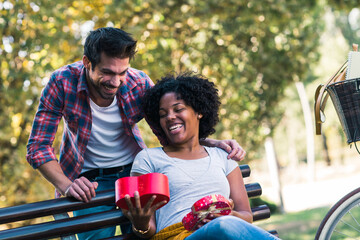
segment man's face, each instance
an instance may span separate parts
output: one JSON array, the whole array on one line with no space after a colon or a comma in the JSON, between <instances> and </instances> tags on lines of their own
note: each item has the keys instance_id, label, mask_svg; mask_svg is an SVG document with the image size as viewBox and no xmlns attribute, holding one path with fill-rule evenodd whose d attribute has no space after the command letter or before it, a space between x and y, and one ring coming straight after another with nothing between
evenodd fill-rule
<instances>
[{"instance_id":1,"label":"man's face","mask_svg":"<svg viewBox=\"0 0 360 240\"><path fill-rule=\"evenodd\" d=\"M110 57L103 53L102 52L100 61L93 70L90 62L86 56L83 57L83 61L87 72L86 76L91 98L97 105L103 107L108 106L112 103L113 99L119 88L126 80L125 76L127 71L129 67L129 58L122 59L114 57Z\"/></svg>"}]
</instances>

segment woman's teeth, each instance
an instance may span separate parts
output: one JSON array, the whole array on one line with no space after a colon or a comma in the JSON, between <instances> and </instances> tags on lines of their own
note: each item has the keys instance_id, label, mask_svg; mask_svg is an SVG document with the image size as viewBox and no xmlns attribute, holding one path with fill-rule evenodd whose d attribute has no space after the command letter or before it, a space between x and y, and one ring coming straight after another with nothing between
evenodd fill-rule
<instances>
[{"instance_id":1,"label":"woman's teeth","mask_svg":"<svg viewBox=\"0 0 360 240\"><path fill-rule=\"evenodd\" d=\"M169 127L169 131L172 131L177 129L183 126L181 125L183 124L179 124Z\"/></svg>"}]
</instances>

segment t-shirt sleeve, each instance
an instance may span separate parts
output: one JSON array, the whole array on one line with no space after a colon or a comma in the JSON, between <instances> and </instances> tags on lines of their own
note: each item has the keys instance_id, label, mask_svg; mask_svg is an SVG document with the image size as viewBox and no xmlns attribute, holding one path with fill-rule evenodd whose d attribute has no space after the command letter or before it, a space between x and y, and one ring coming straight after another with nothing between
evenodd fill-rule
<instances>
[{"instance_id":1,"label":"t-shirt sleeve","mask_svg":"<svg viewBox=\"0 0 360 240\"><path fill-rule=\"evenodd\" d=\"M223 161L224 161L225 171L226 176L232 172L237 166L238 168L238 163L235 161L231 159L227 159L227 157L228 153L221 149L218 149L219 152L222 157Z\"/></svg>"},{"instance_id":2,"label":"t-shirt sleeve","mask_svg":"<svg viewBox=\"0 0 360 240\"><path fill-rule=\"evenodd\" d=\"M133 173L136 173L145 174L154 172L154 167L151 161L148 149L144 149L138 153L135 158L132 166L131 173L129 174L133 175Z\"/></svg>"},{"instance_id":3,"label":"t-shirt sleeve","mask_svg":"<svg viewBox=\"0 0 360 240\"><path fill-rule=\"evenodd\" d=\"M226 157L227 162L226 171L226 175L230 174L237 166L238 168L238 163L235 161L231 159L227 159Z\"/></svg>"}]
</instances>

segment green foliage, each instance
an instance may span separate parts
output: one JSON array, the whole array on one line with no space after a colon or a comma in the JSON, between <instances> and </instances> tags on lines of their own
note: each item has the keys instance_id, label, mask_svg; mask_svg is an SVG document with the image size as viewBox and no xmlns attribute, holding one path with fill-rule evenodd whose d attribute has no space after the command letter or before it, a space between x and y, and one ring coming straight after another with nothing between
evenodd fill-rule
<instances>
[{"instance_id":1,"label":"green foliage","mask_svg":"<svg viewBox=\"0 0 360 240\"><path fill-rule=\"evenodd\" d=\"M114 22L111 17L117 14L110 14L106 17L108 21L133 33L139 41L139 53L132 65L146 71L155 80L170 71L194 70L209 77L216 83L221 95L223 105L220 112L221 121L213 138L235 138L247 149L249 158L252 158L263 139L279 121L282 111L277 108L277 103L284 96L283 89L293 81L303 79L309 68L310 64L318 59L316 49L322 28L320 18L321 10L315 2L281 1L268 1L264 2L254 1L156 1L146 1L139 3L119 3L117 13L122 9L129 10L122 13L123 18ZM115 10L107 8L109 12Z\"/></svg>"},{"instance_id":2,"label":"green foliage","mask_svg":"<svg viewBox=\"0 0 360 240\"><path fill-rule=\"evenodd\" d=\"M300 1L292 0L240 1L236 0L222 1L209 0L205 1L193 0L125 1L119 0L83 1L8 0L0 2L0 28L2 39L0 45L0 199L9 205L49 198L53 195L53 191L43 178L28 165L25 159L27 139L31 130L32 120L37 107L41 90L52 71L61 66L82 59L82 41L90 29L107 26L120 27L129 32L138 40L138 54L132 63L133 67L144 70L154 80L171 71L193 70L199 72L212 79L219 89L223 105L220 112L221 120L214 138L235 138L243 145L251 159L267 134L271 134L272 129L279 121L282 111L276 105L283 98L285 87L295 81L303 79L312 63L318 59L316 50L322 29L321 18L322 8L314 1ZM142 121L146 142L153 147L154 137ZM53 146L57 150L59 146L59 137Z\"/></svg>"},{"instance_id":3,"label":"green foliage","mask_svg":"<svg viewBox=\"0 0 360 240\"><path fill-rule=\"evenodd\" d=\"M276 214L272 215L270 219L263 221L255 222L255 224L267 230L277 230L278 234L281 239L292 240L313 240L316 234L318 228L322 220L326 214L330 207L323 207L321 208L309 209L302 211L283 214Z\"/></svg>"}]
</instances>

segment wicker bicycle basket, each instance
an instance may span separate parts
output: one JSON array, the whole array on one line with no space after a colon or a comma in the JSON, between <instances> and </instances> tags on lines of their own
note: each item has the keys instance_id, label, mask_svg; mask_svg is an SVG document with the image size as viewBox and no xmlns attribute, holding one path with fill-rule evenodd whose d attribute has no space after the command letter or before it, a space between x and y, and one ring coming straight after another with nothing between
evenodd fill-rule
<instances>
[{"instance_id":1,"label":"wicker bicycle basket","mask_svg":"<svg viewBox=\"0 0 360 240\"><path fill-rule=\"evenodd\" d=\"M341 123L343 129L347 138L348 145L349 144L360 140L360 78L359 78L336 82L328 85L327 90L331 98Z\"/></svg>"}]
</instances>

